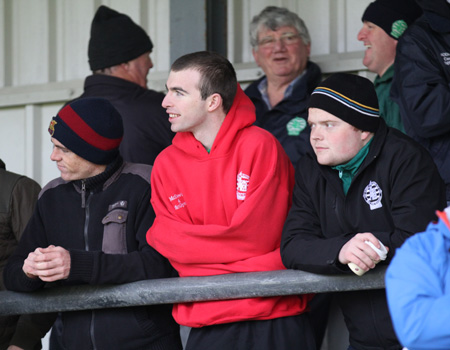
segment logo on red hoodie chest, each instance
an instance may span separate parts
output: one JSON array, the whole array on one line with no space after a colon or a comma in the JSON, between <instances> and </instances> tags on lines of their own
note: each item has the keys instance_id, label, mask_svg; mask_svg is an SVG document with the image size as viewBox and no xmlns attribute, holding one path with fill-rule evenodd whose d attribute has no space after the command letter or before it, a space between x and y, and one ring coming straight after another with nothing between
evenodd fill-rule
<instances>
[{"instance_id":1,"label":"logo on red hoodie chest","mask_svg":"<svg viewBox=\"0 0 450 350\"><path fill-rule=\"evenodd\" d=\"M177 210L181 209L187 205L185 201L182 193L178 193L180 194L175 194L169 197L169 199L175 210Z\"/></svg>"},{"instance_id":2,"label":"logo on red hoodie chest","mask_svg":"<svg viewBox=\"0 0 450 350\"><path fill-rule=\"evenodd\" d=\"M248 188L248 185L250 181L250 176L241 172L239 172L237 176L237 184L236 195L238 200L245 200Z\"/></svg>"}]
</instances>

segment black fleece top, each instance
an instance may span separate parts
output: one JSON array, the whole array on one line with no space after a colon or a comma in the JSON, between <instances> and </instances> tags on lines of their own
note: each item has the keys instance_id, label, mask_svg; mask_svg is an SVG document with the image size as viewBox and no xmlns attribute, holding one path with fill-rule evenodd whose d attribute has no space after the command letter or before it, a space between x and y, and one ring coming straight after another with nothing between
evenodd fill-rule
<instances>
[{"instance_id":1,"label":"black fleece top","mask_svg":"<svg viewBox=\"0 0 450 350\"><path fill-rule=\"evenodd\" d=\"M59 178L48 183L41 192L36 209L24 232L18 247L5 268L4 277L6 288L14 291L29 292L51 285L40 280L28 278L22 270L23 263L29 253L40 247L46 247L50 245L61 246L70 252L71 264L70 273L67 280L59 281L60 285L75 285L84 284L99 285L128 283L146 279L172 277L174 271L167 260L146 243L146 231L153 223L154 213L150 204L151 190L149 182L150 178L151 166L139 164L124 163L120 157L102 173L94 177L80 181L66 182ZM159 305L155 306L92 310L62 313L63 331L63 342L67 349L114 349L120 344L120 349L181 349L178 327L172 318L170 305Z\"/></svg>"},{"instance_id":2,"label":"black fleece top","mask_svg":"<svg viewBox=\"0 0 450 350\"><path fill-rule=\"evenodd\" d=\"M387 264L399 246L410 236L425 229L428 223L435 218L435 210L442 210L445 206L445 187L434 163L426 150L400 131L387 127L382 119L380 125L373 138L369 152L353 179L346 196L337 171L328 166L319 165L312 151L302 158L296 170L296 183L294 188L293 203L284 226L281 244L282 260L286 267L321 274L352 273L349 267L338 262L338 256L342 246L358 233L371 232L385 245L389 247L388 259L383 263ZM401 349L393 329L388 310L384 289L364 291L338 293L337 297L350 333L350 344L359 349L369 350L384 349Z\"/></svg>"}]
</instances>

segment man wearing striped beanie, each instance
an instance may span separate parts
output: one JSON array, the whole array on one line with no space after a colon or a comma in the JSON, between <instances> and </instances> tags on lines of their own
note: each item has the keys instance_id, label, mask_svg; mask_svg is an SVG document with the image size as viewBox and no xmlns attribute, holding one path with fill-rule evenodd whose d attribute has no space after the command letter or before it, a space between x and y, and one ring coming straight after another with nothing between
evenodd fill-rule
<instances>
[{"instance_id":1,"label":"man wearing striped beanie","mask_svg":"<svg viewBox=\"0 0 450 350\"><path fill-rule=\"evenodd\" d=\"M56 163L62 177L51 181L41 192L36 208L24 232L18 247L5 268L4 279L6 288L13 291L30 292L40 289L53 282L63 285L89 284L94 285L129 283L145 279L170 277L174 273L168 261L146 243L146 231L153 223L154 213L150 204L151 190L149 182L151 166L123 162L118 149L124 133L120 113L104 98L86 98L68 104L53 117L48 128L54 148L50 157ZM171 305L161 305L110 310L88 310L63 313L52 328L52 345L56 340L66 349L115 349L118 345L122 349L160 349L181 350L179 328L171 316Z\"/></svg>"},{"instance_id":2,"label":"man wearing striped beanie","mask_svg":"<svg viewBox=\"0 0 450 350\"><path fill-rule=\"evenodd\" d=\"M310 142L313 150L303 157L296 170L296 182L293 198L293 204L283 230L281 246L282 260L286 267L321 274L361 274L383 264L387 264L406 238L425 229L429 221L435 219L435 211L445 208L445 187L433 162L427 151L397 129L389 128L379 114L377 97L372 81L357 75L338 73L324 80L312 93L309 104L308 122L311 128ZM394 332L388 310L384 290L368 290L336 294L336 301L342 310L349 333L350 349L364 350L371 349L402 349ZM377 252L384 245L388 251L387 260L381 261ZM353 264L354 268L350 269L348 264Z\"/></svg>"}]
</instances>

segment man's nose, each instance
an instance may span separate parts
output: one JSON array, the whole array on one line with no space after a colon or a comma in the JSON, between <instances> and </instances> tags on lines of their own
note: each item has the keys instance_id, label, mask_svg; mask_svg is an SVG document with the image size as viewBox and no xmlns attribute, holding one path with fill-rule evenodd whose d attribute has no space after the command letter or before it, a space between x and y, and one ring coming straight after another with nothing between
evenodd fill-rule
<instances>
[{"instance_id":1,"label":"man's nose","mask_svg":"<svg viewBox=\"0 0 450 350\"><path fill-rule=\"evenodd\" d=\"M366 36L366 31L364 27L358 32L357 39L359 41L363 41Z\"/></svg>"},{"instance_id":2,"label":"man's nose","mask_svg":"<svg viewBox=\"0 0 450 350\"><path fill-rule=\"evenodd\" d=\"M52 150L50 157L51 160L54 161L58 161L56 160L60 159L59 152L58 154L58 150L55 146Z\"/></svg>"},{"instance_id":3,"label":"man's nose","mask_svg":"<svg viewBox=\"0 0 450 350\"><path fill-rule=\"evenodd\" d=\"M319 140L323 138L323 135L321 131L316 127L311 129L311 133L310 136L311 140Z\"/></svg>"},{"instance_id":4,"label":"man's nose","mask_svg":"<svg viewBox=\"0 0 450 350\"><path fill-rule=\"evenodd\" d=\"M163 100L162 103L162 107L164 108L168 108L170 105L170 99L169 94L166 94L166 95Z\"/></svg>"}]
</instances>

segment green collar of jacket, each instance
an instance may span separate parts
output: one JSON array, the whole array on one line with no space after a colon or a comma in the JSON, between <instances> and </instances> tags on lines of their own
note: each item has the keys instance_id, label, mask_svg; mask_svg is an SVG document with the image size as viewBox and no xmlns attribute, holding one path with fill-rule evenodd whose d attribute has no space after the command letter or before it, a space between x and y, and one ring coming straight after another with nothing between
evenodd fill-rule
<instances>
[{"instance_id":1,"label":"green collar of jacket","mask_svg":"<svg viewBox=\"0 0 450 350\"><path fill-rule=\"evenodd\" d=\"M338 170L339 174L339 178L342 180L344 193L347 194L349 188L352 180L361 165L366 157L369 151L370 145L373 139L373 136L370 141L348 162L344 164L333 166L332 169Z\"/></svg>"}]
</instances>

